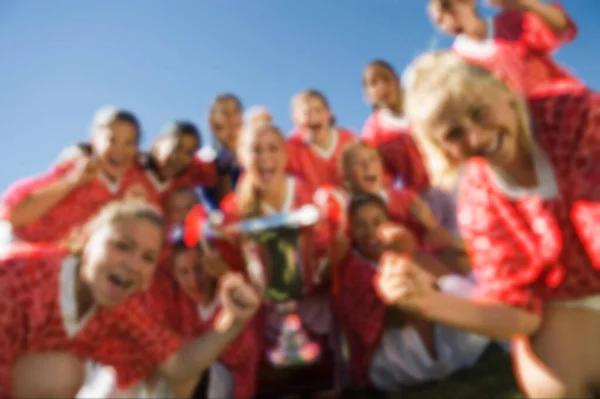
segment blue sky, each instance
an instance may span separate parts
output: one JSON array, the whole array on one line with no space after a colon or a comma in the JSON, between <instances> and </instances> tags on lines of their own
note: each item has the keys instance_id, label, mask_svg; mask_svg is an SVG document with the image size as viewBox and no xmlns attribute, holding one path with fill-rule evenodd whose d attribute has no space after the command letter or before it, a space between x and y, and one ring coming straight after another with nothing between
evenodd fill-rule
<instances>
[{"instance_id":1,"label":"blue sky","mask_svg":"<svg viewBox=\"0 0 600 399\"><path fill-rule=\"evenodd\" d=\"M197 123L207 138L207 108L215 94L226 91L237 93L246 105L263 104L270 107L279 123L286 131L290 128L289 99L295 92L308 87L320 88L328 97L341 125L358 130L370 111L363 98L360 82L360 71L369 60L380 57L389 60L400 70L416 55L431 46L436 35L424 12L425 0L172 0L83 0L0 0L0 111L1 147L0 190L20 177L44 171L65 145L87 138L89 122L95 110L105 104L114 104L132 109L141 120L145 135L143 144L146 148L165 123L174 119L187 119ZM596 0L569 0L564 2L581 29L580 37L558 54L557 58L593 87L600 88L600 52L596 41L600 34L600 2ZM441 37L437 46L448 46L448 40Z\"/></svg>"}]
</instances>

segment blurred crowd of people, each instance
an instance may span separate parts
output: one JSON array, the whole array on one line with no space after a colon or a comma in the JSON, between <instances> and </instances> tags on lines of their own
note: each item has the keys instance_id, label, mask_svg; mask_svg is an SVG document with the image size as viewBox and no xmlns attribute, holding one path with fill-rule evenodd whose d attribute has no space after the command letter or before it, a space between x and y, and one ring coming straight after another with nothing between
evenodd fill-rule
<instances>
[{"instance_id":1,"label":"blurred crowd of people","mask_svg":"<svg viewBox=\"0 0 600 399\"><path fill-rule=\"evenodd\" d=\"M341 126L325 93L309 88L291 98L292 131L284 135L266 106L244 107L241 99L230 93L215 97L208 116L214 144L202 143L199 128L187 121L171 121L148 149L140 148L140 122L131 110L105 106L93 116L90 139L67 147L47 172L15 181L3 194L0 211L5 227L0 266L0 397L168 397L244 398L298 395L333 398L351 392L399 392L431 381L442 381L458 370L474 367L491 345L513 343L514 368L523 392L530 397L587 397L600 381L600 345L594 333L600 328L600 262L596 179L600 180L600 97L552 59L551 52L576 38L576 26L561 6L536 0L490 0L500 11L489 20L480 17L475 0L430 0L426 10L436 26L456 38L451 50L422 54L408 67L402 83L395 67L382 59L367 63L360 80L372 111L359 134ZM318 210L319 220L293 229L292 249L281 259L262 261L268 286L279 277L290 300L279 300L253 277L254 247L240 226L245 221L278 217L278 235L307 204ZM220 234L193 234L192 213Z\"/></svg>"}]
</instances>

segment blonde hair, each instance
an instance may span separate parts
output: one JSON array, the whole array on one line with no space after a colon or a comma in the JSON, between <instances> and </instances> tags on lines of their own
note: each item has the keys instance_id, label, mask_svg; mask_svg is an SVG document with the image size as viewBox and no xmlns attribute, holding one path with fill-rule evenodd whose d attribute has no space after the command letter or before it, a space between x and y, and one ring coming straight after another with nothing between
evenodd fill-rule
<instances>
[{"instance_id":1,"label":"blonde hair","mask_svg":"<svg viewBox=\"0 0 600 399\"><path fill-rule=\"evenodd\" d=\"M412 132L421 151L433 185L444 188L453 187L456 181L460 165L453 164L442 150L431 138L427 130L427 121L449 103L463 101L466 95L476 89L487 88L494 88L506 91L514 97L514 107L519 126L519 136L522 144L528 148L533 148L533 141L528 119L527 105L522 97L510 90L506 84L487 70L469 63L458 56L448 51L437 51L424 54L416 58L403 74L403 81L406 87L405 108L407 117L413 127Z\"/></svg>"},{"instance_id":2,"label":"blonde hair","mask_svg":"<svg viewBox=\"0 0 600 399\"><path fill-rule=\"evenodd\" d=\"M261 212L261 203L262 199L260 193L256 190L253 180L246 178L242 178L236 188L237 205L241 218L245 219L259 216ZM245 169L247 165L249 153L252 149L254 142L259 135L269 132L274 133L281 139L282 145L285 139L281 130L276 125L259 125L257 126L248 126L243 128L238 143L238 156Z\"/></svg>"},{"instance_id":3,"label":"blonde hair","mask_svg":"<svg viewBox=\"0 0 600 399\"><path fill-rule=\"evenodd\" d=\"M126 220L137 220L142 219L150 221L163 231L165 226L162 217L152 206L141 200L131 199L132 200L116 201L112 202L103 207L96 216L92 219L78 231L73 231L70 238L66 242L67 249L72 253L79 256L82 254L88 238L103 227L109 225L115 225Z\"/></svg>"},{"instance_id":4,"label":"blonde hair","mask_svg":"<svg viewBox=\"0 0 600 399\"><path fill-rule=\"evenodd\" d=\"M348 143L344 146L340 158L340 164L339 166L342 172L343 184L344 189L353 194L355 194L354 185L350 177L350 171L354 163L354 158L357 151L363 149L375 152L382 163L382 158L377 148L371 146L359 140L355 140Z\"/></svg>"}]
</instances>

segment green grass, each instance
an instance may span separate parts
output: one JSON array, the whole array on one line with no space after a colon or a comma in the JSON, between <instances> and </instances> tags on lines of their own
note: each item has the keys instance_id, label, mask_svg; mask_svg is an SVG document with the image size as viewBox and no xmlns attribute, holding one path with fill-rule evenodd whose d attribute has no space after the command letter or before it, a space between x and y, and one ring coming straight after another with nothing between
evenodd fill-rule
<instances>
[{"instance_id":1,"label":"green grass","mask_svg":"<svg viewBox=\"0 0 600 399\"><path fill-rule=\"evenodd\" d=\"M457 399L476 399L480 398L501 399L523 399L518 389L513 375L510 355L505 352L497 346L492 346L474 368L458 372L447 379L443 381L427 384L404 392L385 395L386 399L435 399L440 398ZM346 398L357 399L370 399L383 396L371 393L353 392Z\"/></svg>"},{"instance_id":2,"label":"green grass","mask_svg":"<svg viewBox=\"0 0 600 399\"><path fill-rule=\"evenodd\" d=\"M509 399L523 398L518 389L512 371L510 355L493 346L474 368L456 373L445 381L429 384L402 393L389 395L389 399L446 398L486 398Z\"/></svg>"}]
</instances>

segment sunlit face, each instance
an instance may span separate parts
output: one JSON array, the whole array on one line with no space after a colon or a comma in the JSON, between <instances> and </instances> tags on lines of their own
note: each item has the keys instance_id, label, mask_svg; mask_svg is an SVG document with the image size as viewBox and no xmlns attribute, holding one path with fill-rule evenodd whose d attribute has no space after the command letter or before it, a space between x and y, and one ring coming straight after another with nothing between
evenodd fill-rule
<instances>
[{"instance_id":1,"label":"sunlit face","mask_svg":"<svg viewBox=\"0 0 600 399\"><path fill-rule=\"evenodd\" d=\"M216 285L216 280L204 272L202 265L196 263L200 256L195 256L187 251L179 251L174 253L172 262L173 268L173 275L175 280L182 291L189 297L196 301L212 298Z\"/></svg>"},{"instance_id":2,"label":"sunlit face","mask_svg":"<svg viewBox=\"0 0 600 399\"><path fill-rule=\"evenodd\" d=\"M367 203L356 210L351 218L352 232L352 236L354 244L361 254L370 260L377 261L384 250L384 245L377 237L377 229L380 225L388 220L386 213L377 203Z\"/></svg>"},{"instance_id":3,"label":"sunlit face","mask_svg":"<svg viewBox=\"0 0 600 399\"><path fill-rule=\"evenodd\" d=\"M197 202L197 198L193 191L190 188L189 190L175 191L170 194L167 205L167 217L170 224L180 225L184 223L187 215L192 208Z\"/></svg>"},{"instance_id":4,"label":"sunlit face","mask_svg":"<svg viewBox=\"0 0 600 399\"><path fill-rule=\"evenodd\" d=\"M431 19L437 27L447 34L455 36L464 32L470 28L477 20L475 5L474 0L447 0L446 2L438 3L428 8L428 13Z\"/></svg>"},{"instance_id":5,"label":"sunlit face","mask_svg":"<svg viewBox=\"0 0 600 399\"><path fill-rule=\"evenodd\" d=\"M451 99L442 107L436 115L431 115L424 125L425 131L429 132L431 139L445 154L451 162L457 164L475 156L486 158L491 164L502 167L515 161L520 150L519 125L514 98L509 92L498 87L491 87L487 86L476 89L459 99Z\"/></svg>"},{"instance_id":6,"label":"sunlit face","mask_svg":"<svg viewBox=\"0 0 600 399\"><path fill-rule=\"evenodd\" d=\"M230 99L225 99L220 102L210 119L211 129L214 136L217 141L230 149L235 147L235 145L239 132L243 125L243 117L242 110L234 100Z\"/></svg>"},{"instance_id":7,"label":"sunlit face","mask_svg":"<svg viewBox=\"0 0 600 399\"><path fill-rule=\"evenodd\" d=\"M100 167L108 176L115 178L121 177L134 162L138 151L138 132L135 126L129 122L123 121L116 121L96 131L91 143L95 154L97 155Z\"/></svg>"},{"instance_id":8,"label":"sunlit face","mask_svg":"<svg viewBox=\"0 0 600 399\"><path fill-rule=\"evenodd\" d=\"M364 146L360 146L353 151L349 165L349 169L348 178L352 191L356 193L365 193L378 194L384 186L383 175L383 166L381 158L379 154L375 148Z\"/></svg>"},{"instance_id":9,"label":"sunlit face","mask_svg":"<svg viewBox=\"0 0 600 399\"><path fill-rule=\"evenodd\" d=\"M303 101L298 101L294 106L294 121L297 126L303 129L307 129L312 133L317 133L329 130L331 126L332 115L330 110L322 100L316 96L306 97Z\"/></svg>"},{"instance_id":10,"label":"sunlit face","mask_svg":"<svg viewBox=\"0 0 600 399\"><path fill-rule=\"evenodd\" d=\"M365 94L369 102L372 106L390 109L397 107L401 100L400 85L399 79L390 71L386 68L377 65L373 65L368 67L364 74L364 86Z\"/></svg>"},{"instance_id":11,"label":"sunlit face","mask_svg":"<svg viewBox=\"0 0 600 399\"><path fill-rule=\"evenodd\" d=\"M278 182L285 173L286 155L283 138L277 132L270 129L265 129L255 134L252 140L247 143L247 148L243 149L246 156L242 157L246 172L256 183L261 190L270 187L274 182Z\"/></svg>"},{"instance_id":12,"label":"sunlit face","mask_svg":"<svg viewBox=\"0 0 600 399\"><path fill-rule=\"evenodd\" d=\"M153 147L152 156L161 176L166 179L172 178L183 174L193 162L194 155L199 146L198 140L192 135L182 134L184 135L171 135L159 138Z\"/></svg>"},{"instance_id":13,"label":"sunlit face","mask_svg":"<svg viewBox=\"0 0 600 399\"><path fill-rule=\"evenodd\" d=\"M84 259L81 271L82 280L89 286L93 299L99 306L111 308L121 304L129 296L147 288L151 282L163 243L163 232L158 224L146 219L139 218L126 220L112 225L105 225L94 232L89 239L84 250Z\"/></svg>"}]
</instances>

